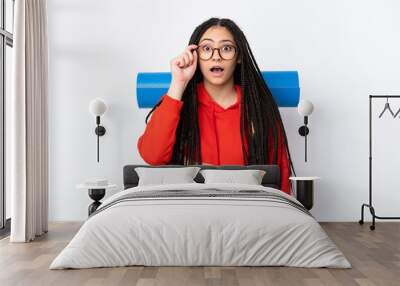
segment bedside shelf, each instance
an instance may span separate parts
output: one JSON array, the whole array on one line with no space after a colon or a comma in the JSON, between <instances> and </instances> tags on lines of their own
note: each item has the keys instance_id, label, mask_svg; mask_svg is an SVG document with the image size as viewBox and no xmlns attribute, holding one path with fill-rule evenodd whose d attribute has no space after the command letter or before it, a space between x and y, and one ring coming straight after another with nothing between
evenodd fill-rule
<instances>
[{"instance_id":1,"label":"bedside shelf","mask_svg":"<svg viewBox=\"0 0 400 286\"><path fill-rule=\"evenodd\" d=\"M312 176L310 177L289 177L290 180L295 181L296 181L296 199L303 204L304 207L308 210L312 209L314 202L314 181L322 178L318 177Z\"/></svg>"},{"instance_id":2,"label":"bedside shelf","mask_svg":"<svg viewBox=\"0 0 400 286\"><path fill-rule=\"evenodd\" d=\"M88 216L90 216L101 204L100 200L105 196L106 190L115 188L118 186L115 184L109 184L104 186L100 186L84 184L78 184L75 188L88 190L88 194L90 198L94 201L88 208Z\"/></svg>"}]
</instances>

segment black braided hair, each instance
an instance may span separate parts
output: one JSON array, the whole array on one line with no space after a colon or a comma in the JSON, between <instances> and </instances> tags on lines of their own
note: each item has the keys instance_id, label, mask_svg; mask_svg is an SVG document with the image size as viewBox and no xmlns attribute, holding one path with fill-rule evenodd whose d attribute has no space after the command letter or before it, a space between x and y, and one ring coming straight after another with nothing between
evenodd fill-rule
<instances>
[{"instance_id":1,"label":"black braided hair","mask_svg":"<svg viewBox=\"0 0 400 286\"><path fill-rule=\"evenodd\" d=\"M289 173L295 172L291 158L287 138L278 107L268 87L256 62L247 40L243 32L232 20L225 18L211 18L197 26L190 38L189 44L198 44L203 34L211 27L218 26L227 28L233 36L237 46L238 58L241 62L236 65L234 73L234 83L241 86L242 98L241 102L240 127L244 160L245 165L260 164L277 164L279 133L283 137L290 164ZM185 165L202 164L200 148L200 135L197 110L198 106L197 95L197 84L203 80L203 76L198 65L194 75L189 82L182 96L183 105L181 110L180 117L176 132L176 139L170 164ZM146 122L153 111L162 103L161 99L152 109L146 117ZM272 159L269 155L269 149L273 148ZM243 141L246 140L248 147L247 153ZM273 146L268 145L271 135Z\"/></svg>"}]
</instances>

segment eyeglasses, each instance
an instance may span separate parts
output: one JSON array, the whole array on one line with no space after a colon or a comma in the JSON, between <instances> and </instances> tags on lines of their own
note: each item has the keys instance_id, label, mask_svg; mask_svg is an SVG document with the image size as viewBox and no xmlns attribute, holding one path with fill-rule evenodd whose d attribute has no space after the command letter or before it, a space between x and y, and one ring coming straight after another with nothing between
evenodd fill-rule
<instances>
[{"instance_id":1,"label":"eyeglasses","mask_svg":"<svg viewBox=\"0 0 400 286\"><path fill-rule=\"evenodd\" d=\"M236 53L236 47L232 45L225 45L219 48L212 48L210 45L206 44L205 45L201 45L197 47L197 49L200 59L204 60L208 60L212 58L215 50L218 50L219 55L222 59L226 60L230 60L233 59Z\"/></svg>"}]
</instances>

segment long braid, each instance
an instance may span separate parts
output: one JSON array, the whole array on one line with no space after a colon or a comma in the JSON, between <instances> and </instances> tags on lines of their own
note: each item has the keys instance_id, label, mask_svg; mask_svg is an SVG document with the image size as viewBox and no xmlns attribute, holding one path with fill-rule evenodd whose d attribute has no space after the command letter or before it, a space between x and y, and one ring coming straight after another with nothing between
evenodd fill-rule
<instances>
[{"instance_id":1,"label":"long braid","mask_svg":"<svg viewBox=\"0 0 400 286\"><path fill-rule=\"evenodd\" d=\"M253 59L254 65L258 73L259 77L258 81L261 81L260 86L265 89L265 91L269 96L263 97L266 98L269 106L271 106L274 114L274 116L277 120L275 121L278 122L280 131L284 140L284 145L288 154L290 165L291 170L296 177L296 175L295 170L293 165L289 148L288 143L287 137L279 109L267 85L263 79L262 74L254 58L254 56L249 46L248 47L250 56ZM273 162L276 162L276 152L274 158ZM274 145L274 150L276 150L276 142ZM276 140L278 136L275 136ZM273 126L275 126L274 123Z\"/></svg>"}]
</instances>

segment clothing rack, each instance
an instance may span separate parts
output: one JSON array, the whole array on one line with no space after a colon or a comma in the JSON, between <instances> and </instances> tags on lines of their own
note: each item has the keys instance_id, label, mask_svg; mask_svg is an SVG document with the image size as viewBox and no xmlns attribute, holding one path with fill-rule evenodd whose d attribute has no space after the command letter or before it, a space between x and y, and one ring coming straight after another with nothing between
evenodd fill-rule
<instances>
[{"instance_id":1,"label":"clothing rack","mask_svg":"<svg viewBox=\"0 0 400 286\"><path fill-rule=\"evenodd\" d=\"M364 207L368 207L372 216L372 224L370 227L371 231L375 229L375 219L388 219L386 220L395 219L400 219L400 217L384 217L376 215L375 210L372 203L372 100L375 98L400 98L400 95L369 95L369 204L364 203L361 207L361 219L358 223L362 225L364 222Z\"/></svg>"}]
</instances>

